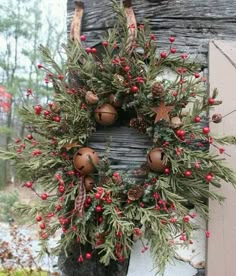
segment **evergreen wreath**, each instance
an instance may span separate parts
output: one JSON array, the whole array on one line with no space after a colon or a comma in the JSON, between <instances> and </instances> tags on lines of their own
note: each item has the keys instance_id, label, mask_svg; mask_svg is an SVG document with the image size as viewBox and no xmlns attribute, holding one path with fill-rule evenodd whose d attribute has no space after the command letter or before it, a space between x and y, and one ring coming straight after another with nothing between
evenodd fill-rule
<instances>
[{"instance_id":1,"label":"evergreen wreath","mask_svg":"<svg viewBox=\"0 0 236 276\"><path fill-rule=\"evenodd\" d=\"M26 106L20 110L21 117L30 134L23 138L16 139L9 152L1 152L1 157L14 160L15 166L27 182L23 185L37 194L39 199L36 205L20 205L18 211L33 217L39 224L41 240L45 240L61 228L64 234L54 252L67 251L72 243L91 244L94 251L99 252L100 262L107 266L112 259L121 262L130 256L134 240L141 239L145 242L143 252L149 247L161 274L166 264L174 257L177 246L192 243L191 234L195 227L193 220L195 214L190 212L189 206L194 206L200 215L207 217L208 213L207 199L222 201L223 197L213 187L220 188L222 181L235 185L236 181L233 171L225 164L222 155L227 154L221 144L235 144L235 137L213 138L208 122L221 123L223 116L215 113L212 118L208 117L210 108L222 103L217 98L217 89L208 97L206 79L199 74L200 66L192 62L186 54L178 55L174 46L175 38L169 37L170 45L169 50L158 53L156 39L146 24L137 25L132 13L129 1L124 1L124 7L113 1L114 10L117 15L117 22L113 29L109 30L107 38L102 41L102 53L95 48L85 47L86 36L76 33L76 16L72 24L71 40L64 48L67 58L62 69L52 58L50 50L41 46L44 61L43 65L39 64L38 68L45 71L53 87L55 93L52 101L44 105ZM89 138L100 128L118 127L126 125L149 137L151 145L146 156L146 164L134 171L113 171L109 159L109 144L104 155L99 157L95 149L89 147ZM78 263L91 258L94 252L87 252L85 256L78 252ZM77 2L77 15L82 13L83 5ZM209 146L213 146L220 152L208 152ZM163 73L167 68L175 78Z\"/></svg>"}]
</instances>

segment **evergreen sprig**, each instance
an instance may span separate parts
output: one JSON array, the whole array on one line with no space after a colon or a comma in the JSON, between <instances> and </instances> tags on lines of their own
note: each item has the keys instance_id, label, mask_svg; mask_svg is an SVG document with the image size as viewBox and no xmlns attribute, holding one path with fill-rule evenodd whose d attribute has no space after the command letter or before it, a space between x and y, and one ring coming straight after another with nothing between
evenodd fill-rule
<instances>
[{"instance_id":1,"label":"evergreen sprig","mask_svg":"<svg viewBox=\"0 0 236 276\"><path fill-rule=\"evenodd\" d=\"M174 39L170 37L170 47L164 52L159 53L154 37L146 24L138 26L136 44L129 52L127 48L128 28L123 7L113 0L118 20L115 26L104 40L102 53L97 53L96 48L89 48L83 43L70 42L63 47L67 57L62 67L53 60L49 48L40 47L45 63L42 68L48 75L55 93L53 101L44 105L26 106L20 110L20 115L30 134L17 140L10 148L10 152L0 151L0 158L13 160L23 179L28 180L23 186L30 188L39 199L33 205L19 206L18 213L30 215L40 222L40 236L43 241L60 229L64 234L53 253L67 252L71 245L76 242L80 244L90 243L94 251L98 252L102 263L108 265L111 260L122 261L130 256L135 239L140 239L144 244L143 253L149 246L161 275L167 263L173 259L178 246L187 246L191 241L191 234L196 227L189 207L193 205L200 215L208 216L207 199L222 201L224 197L216 190L225 182L236 185L235 173L225 164L224 151L218 144L235 144L236 138L232 136L213 139L210 132L208 113L213 106L222 103L217 100L218 91L214 90L211 96L207 96L205 81L198 71L199 65L189 61L186 55L175 54ZM144 133L150 138L152 144L147 155L147 160L151 159L151 150L158 150L160 154L159 162L160 168L151 167L149 162L140 170L143 178L135 179L130 171L114 171L109 161L109 144L106 150L105 157L97 164L90 155L87 159L94 165L94 171L88 175L83 175L82 169L76 167L73 161L81 147L89 147L90 137L102 123L104 113L99 109L104 105L112 106L118 114L126 114L119 123L130 124L130 119L135 118L137 131ZM81 188L81 184L86 186L86 179L95 183L85 192ZM165 115L165 107L155 112L155 108L163 106L172 106L171 112ZM220 152L215 154L207 151L212 144ZM155 120L160 114L168 118ZM77 209L82 203L82 211ZM168 75L164 74L168 68Z\"/></svg>"}]
</instances>

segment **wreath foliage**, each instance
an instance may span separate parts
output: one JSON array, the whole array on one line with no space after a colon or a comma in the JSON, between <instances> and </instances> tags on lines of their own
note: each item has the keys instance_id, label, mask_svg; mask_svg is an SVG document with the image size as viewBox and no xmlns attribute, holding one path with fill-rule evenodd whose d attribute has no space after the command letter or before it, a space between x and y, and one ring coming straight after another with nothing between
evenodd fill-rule
<instances>
[{"instance_id":1,"label":"wreath foliage","mask_svg":"<svg viewBox=\"0 0 236 276\"><path fill-rule=\"evenodd\" d=\"M15 160L15 166L27 181L24 186L29 188L38 195L39 199L35 205L19 206L20 212L31 216L39 223L40 237L45 240L61 228L64 234L54 252L66 251L74 241L82 244L90 243L94 249L99 252L100 260L104 265L108 265L111 259L122 261L129 258L135 239L143 239L145 252L149 247L160 271L163 272L167 262L174 257L176 248L181 245L185 246L192 242L191 235L196 225L193 220L194 214L189 211L192 205L199 214L207 218L208 212L207 199L222 201L223 197L215 190L226 182L236 184L234 172L224 163L224 150L220 144L235 144L234 137L213 138L209 124L218 123L222 120L221 114L215 114L209 119L209 110L222 102L217 99L217 89L209 96L207 90L206 80L199 71L200 66L190 60L186 54L178 54L174 45L174 37L169 38L171 47L166 51L158 52L158 41L146 25L140 24L137 29L137 38L130 46L129 37L129 29L135 26L127 26L123 8L114 1L114 9L117 15L117 23L102 42L102 52L98 52L97 48L87 48L85 42L78 43L71 41L64 48L66 58L62 68L51 57L50 49L40 47L44 61L38 68L45 71L55 93L47 104L28 105L20 110L20 114L29 132L27 136L16 140L9 152L1 152L1 157ZM96 150L89 147L90 136L96 135L96 131L112 127L120 127L124 125L134 128L150 139L151 145L146 154L147 162L135 171L114 171L109 160L109 145L103 155L98 158ZM216 148L214 152L209 150L209 146ZM78 253L79 261L84 261Z\"/></svg>"}]
</instances>

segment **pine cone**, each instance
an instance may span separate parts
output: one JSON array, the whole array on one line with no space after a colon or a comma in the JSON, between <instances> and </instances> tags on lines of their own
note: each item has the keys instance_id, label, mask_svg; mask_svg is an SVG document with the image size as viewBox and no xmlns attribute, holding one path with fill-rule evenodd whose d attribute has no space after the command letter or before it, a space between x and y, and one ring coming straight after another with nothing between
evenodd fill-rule
<instances>
[{"instance_id":1,"label":"pine cone","mask_svg":"<svg viewBox=\"0 0 236 276\"><path fill-rule=\"evenodd\" d=\"M180 118L181 117L176 116L171 118L170 127L174 129L181 127L183 124L183 123Z\"/></svg>"},{"instance_id":2,"label":"pine cone","mask_svg":"<svg viewBox=\"0 0 236 276\"><path fill-rule=\"evenodd\" d=\"M128 192L128 199L132 201L138 200L142 196L144 192L144 188L140 185L135 185L135 186L129 189Z\"/></svg>"},{"instance_id":3,"label":"pine cone","mask_svg":"<svg viewBox=\"0 0 236 276\"><path fill-rule=\"evenodd\" d=\"M99 100L98 96L91 91L87 91L86 96L85 95L86 101L90 104L96 104Z\"/></svg>"},{"instance_id":4,"label":"pine cone","mask_svg":"<svg viewBox=\"0 0 236 276\"><path fill-rule=\"evenodd\" d=\"M212 117L212 121L215 123L220 123L222 120L222 115L220 114L213 114Z\"/></svg>"},{"instance_id":5,"label":"pine cone","mask_svg":"<svg viewBox=\"0 0 236 276\"><path fill-rule=\"evenodd\" d=\"M145 134L146 132L147 125L146 124L144 120L142 119L134 118L130 120L130 126L136 129L140 132Z\"/></svg>"},{"instance_id":6,"label":"pine cone","mask_svg":"<svg viewBox=\"0 0 236 276\"><path fill-rule=\"evenodd\" d=\"M54 113L59 114L61 112L61 108L59 104L60 103L52 103L54 104L50 105L50 110Z\"/></svg>"},{"instance_id":7,"label":"pine cone","mask_svg":"<svg viewBox=\"0 0 236 276\"><path fill-rule=\"evenodd\" d=\"M163 94L164 93L164 89L163 85L159 82L157 82L153 84L152 89L152 94L156 96L159 96Z\"/></svg>"},{"instance_id":8,"label":"pine cone","mask_svg":"<svg viewBox=\"0 0 236 276\"><path fill-rule=\"evenodd\" d=\"M122 75L116 74L114 76L114 80L120 82L118 83L123 84L124 82L124 77Z\"/></svg>"}]
</instances>

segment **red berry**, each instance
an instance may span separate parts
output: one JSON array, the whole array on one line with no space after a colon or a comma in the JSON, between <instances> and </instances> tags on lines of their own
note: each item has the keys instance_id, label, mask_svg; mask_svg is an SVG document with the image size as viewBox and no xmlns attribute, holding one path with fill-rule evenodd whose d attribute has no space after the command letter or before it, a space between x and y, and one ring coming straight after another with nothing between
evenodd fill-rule
<instances>
[{"instance_id":1,"label":"red berry","mask_svg":"<svg viewBox=\"0 0 236 276\"><path fill-rule=\"evenodd\" d=\"M213 98L209 98L208 101L209 106L210 105L214 105L215 103L215 99Z\"/></svg>"},{"instance_id":2,"label":"red berry","mask_svg":"<svg viewBox=\"0 0 236 276\"><path fill-rule=\"evenodd\" d=\"M226 151L225 150L224 148L219 148L219 153L222 154Z\"/></svg>"},{"instance_id":3,"label":"red berry","mask_svg":"<svg viewBox=\"0 0 236 276\"><path fill-rule=\"evenodd\" d=\"M53 119L55 122L60 122L61 120L62 119L58 116L54 116Z\"/></svg>"},{"instance_id":4,"label":"red berry","mask_svg":"<svg viewBox=\"0 0 236 276\"><path fill-rule=\"evenodd\" d=\"M199 169L200 167L200 162L196 162L194 166L195 166L196 169Z\"/></svg>"},{"instance_id":5,"label":"red berry","mask_svg":"<svg viewBox=\"0 0 236 276\"><path fill-rule=\"evenodd\" d=\"M161 57L161 58L165 59L167 57L167 53L163 51L163 53L162 51L160 55Z\"/></svg>"},{"instance_id":6,"label":"red berry","mask_svg":"<svg viewBox=\"0 0 236 276\"><path fill-rule=\"evenodd\" d=\"M15 141L15 143L20 143L21 141L21 139L17 138Z\"/></svg>"},{"instance_id":7,"label":"red berry","mask_svg":"<svg viewBox=\"0 0 236 276\"><path fill-rule=\"evenodd\" d=\"M101 224L104 220L104 219L101 215L98 219L98 220Z\"/></svg>"},{"instance_id":8,"label":"red berry","mask_svg":"<svg viewBox=\"0 0 236 276\"><path fill-rule=\"evenodd\" d=\"M33 138L32 134L28 134L27 137L27 139L32 140Z\"/></svg>"},{"instance_id":9,"label":"red berry","mask_svg":"<svg viewBox=\"0 0 236 276\"><path fill-rule=\"evenodd\" d=\"M75 172L72 170L70 170L66 173L69 175L75 175Z\"/></svg>"},{"instance_id":10,"label":"red berry","mask_svg":"<svg viewBox=\"0 0 236 276\"><path fill-rule=\"evenodd\" d=\"M199 72L197 72L194 74L195 78L199 78L200 76Z\"/></svg>"},{"instance_id":11,"label":"red berry","mask_svg":"<svg viewBox=\"0 0 236 276\"><path fill-rule=\"evenodd\" d=\"M170 172L170 168L165 168L164 171L165 174L170 174L171 170Z\"/></svg>"},{"instance_id":12,"label":"red berry","mask_svg":"<svg viewBox=\"0 0 236 276\"><path fill-rule=\"evenodd\" d=\"M168 224L167 223L167 220L165 219L161 219L161 223L164 225Z\"/></svg>"},{"instance_id":13,"label":"red berry","mask_svg":"<svg viewBox=\"0 0 236 276\"><path fill-rule=\"evenodd\" d=\"M35 113L36 115L40 115L42 111L42 106L41 105L37 105L34 107Z\"/></svg>"},{"instance_id":14,"label":"red berry","mask_svg":"<svg viewBox=\"0 0 236 276\"><path fill-rule=\"evenodd\" d=\"M199 123L201 120L202 119L198 116L197 115L194 119L194 122Z\"/></svg>"},{"instance_id":15,"label":"red berry","mask_svg":"<svg viewBox=\"0 0 236 276\"><path fill-rule=\"evenodd\" d=\"M209 137L208 139L210 144L212 144L214 142L214 138L213 137Z\"/></svg>"},{"instance_id":16,"label":"red berry","mask_svg":"<svg viewBox=\"0 0 236 276\"><path fill-rule=\"evenodd\" d=\"M176 42L175 41L175 38L173 37L169 37L169 41L172 43Z\"/></svg>"},{"instance_id":17,"label":"red berry","mask_svg":"<svg viewBox=\"0 0 236 276\"><path fill-rule=\"evenodd\" d=\"M42 233L41 236L42 239L44 239L48 238L48 234L46 233Z\"/></svg>"},{"instance_id":18,"label":"red berry","mask_svg":"<svg viewBox=\"0 0 236 276\"><path fill-rule=\"evenodd\" d=\"M186 237L184 234L181 234L180 239L182 241L186 241L187 238Z\"/></svg>"},{"instance_id":19,"label":"red berry","mask_svg":"<svg viewBox=\"0 0 236 276\"><path fill-rule=\"evenodd\" d=\"M85 103L82 103L81 105L81 109L86 109L86 107L87 107Z\"/></svg>"},{"instance_id":20,"label":"red berry","mask_svg":"<svg viewBox=\"0 0 236 276\"><path fill-rule=\"evenodd\" d=\"M172 47L170 50L171 53L174 54L178 51L177 50L175 47Z\"/></svg>"},{"instance_id":21,"label":"red berry","mask_svg":"<svg viewBox=\"0 0 236 276\"><path fill-rule=\"evenodd\" d=\"M203 134L209 134L210 132L210 128L208 127L204 127L202 130Z\"/></svg>"},{"instance_id":22,"label":"red berry","mask_svg":"<svg viewBox=\"0 0 236 276\"><path fill-rule=\"evenodd\" d=\"M187 223L187 221L188 223L190 219L189 216L185 216L183 219L183 221Z\"/></svg>"},{"instance_id":23,"label":"red berry","mask_svg":"<svg viewBox=\"0 0 236 276\"><path fill-rule=\"evenodd\" d=\"M206 230L205 233L206 238L209 238L210 236L210 231Z\"/></svg>"},{"instance_id":24,"label":"red berry","mask_svg":"<svg viewBox=\"0 0 236 276\"><path fill-rule=\"evenodd\" d=\"M60 193L64 193L65 191L65 187L61 185L60 187L59 185L59 189L58 189Z\"/></svg>"},{"instance_id":25,"label":"red berry","mask_svg":"<svg viewBox=\"0 0 236 276\"><path fill-rule=\"evenodd\" d=\"M119 262L124 262L125 258L122 256L121 255L118 259Z\"/></svg>"},{"instance_id":26,"label":"red berry","mask_svg":"<svg viewBox=\"0 0 236 276\"><path fill-rule=\"evenodd\" d=\"M28 181L25 183L25 185L27 188L31 188L33 184L32 182Z\"/></svg>"},{"instance_id":27,"label":"red berry","mask_svg":"<svg viewBox=\"0 0 236 276\"><path fill-rule=\"evenodd\" d=\"M142 232L141 231L139 228L134 228L134 234L137 235L141 235Z\"/></svg>"},{"instance_id":28,"label":"red berry","mask_svg":"<svg viewBox=\"0 0 236 276\"><path fill-rule=\"evenodd\" d=\"M185 136L186 132L183 130L180 129L176 131L176 135L179 137L181 137Z\"/></svg>"},{"instance_id":29,"label":"red berry","mask_svg":"<svg viewBox=\"0 0 236 276\"><path fill-rule=\"evenodd\" d=\"M41 198L42 200L46 200L48 197L47 193L43 193L42 195L41 193Z\"/></svg>"},{"instance_id":30,"label":"red berry","mask_svg":"<svg viewBox=\"0 0 236 276\"><path fill-rule=\"evenodd\" d=\"M184 54L181 54L181 58L183 59L187 59L188 55L186 53L182 53Z\"/></svg>"},{"instance_id":31,"label":"red berry","mask_svg":"<svg viewBox=\"0 0 236 276\"><path fill-rule=\"evenodd\" d=\"M42 230L46 228L46 227L45 223L42 223L39 225Z\"/></svg>"},{"instance_id":32,"label":"red berry","mask_svg":"<svg viewBox=\"0 0 236 276\"><path fill-rule=\"evenodd\" d=\"M170 217L170 222L172 223L176 223L177 222L177 218L172 217L171 219Z\"/></svg>"},{"instance_id":33,"label":"red berry","mask_svg":"<svg viewBox=\"0 0 236 276\"><path fill-rule=\"evenodd\" d=\"M154 41L155 39L156 41L156 36L153 34L151 34L150 39Z\"/></svg>"},{"instance_id":34,"label":"red berry","mask_svg":"<svg viewBox=\"0 0 236 276\"><path fill-rule=\"evenodd\" d=\"M86 259L91 259L92 257L92 253L88 252L87 252L85 256Z\"/></svg>"},{"instance_id":35,"label":"red berry","mask_svg":"<svg viewBox=\"0 0 236 276\"><path fill-rule=\"evenodd\" d=\"M28 88L27 91L27 92L30 96L32 93L32 89Z\"/></svg>"},{"instance_id":36,"label":"red berry","mask_svg":"<svg viewBox=\"0 0 236 276\"><path fill-rule=\"evenodd\" d=\"M60 74L59 76L58 74L58 79L63 80L64 79L64 75Z\"/></svg>"},{"instance_id":37,"label":"red berry","mask_svg":"<svg viewBox=\"0 0 236 276\"><path fill-rule=\"evenodd\" d=\"M15 151L19 154L21 154L22 153L22 149L18 149Z\"/></svg>"},{"instance_id":38,"label":"red berry","mask_svg":"<svg viewBox=\"0 0 236 276\"><path fill-rule=\"evenodd\" d=\"M156 192L153 194L153 197L156 199L158 199L160 195Z\"/></svg>"},{"instance_id":39,"label":"red berry","mask_svg":"<svg viewBox=\"0 0 236 276\"><path fill-rule=\"evenodd\" d=\"M34 147L38 145L38 141L37 140L33 140L32 143L32 144Z\"/></svg>"},{"instance_id":40,"label":"red berry","mask_svg":"<svg viewBox=\"0 0 236 276\"><path fill-rule=\"evenodd\" d=\"M92 202L92 198L91 197L87 197L86 202L89 204L93 203Z\"/></svg>"},{"instance_id":41,"label":"red berry","mask_svg":"<svg viewBox=\"0 0 236 276\"><path fill-rule=\"evenodd\" d=\"M51 213L47 214L47 218L51 218L56 214L53 212L49 212Z\"/></svg>"},{"instance_id":42,"label":"red berry","mask_svg":"<svg viewBox=\"0 0 236 276\"><path fill-rule=\"evenodd\" d=\"M196 213L192 213L188 216L192 217L190 218L194 218L198 215Z\"/></svg>"},{"instance_id":43,"label":"red berry","mask_svg":"<svg viewBox=\"0 0 236 276\"><path fill-rule=\"evenodd\" d=\"M97 49L96 48L92 48L91 51L92 54L96 54L97 53Z\"/></svg>"},{"instance_id":44,"label":"red berry","mask_svg":"<svg viewBox=\"0 0 236 276\"><path fill-rule=\"evenodd\" d=\"M127 73L128 72L130 71L130 67L128 65L124 67L124 69Z\"/></svg>"},{"instance_id":45,"label":"red berry","mask_svg":"<svg viewBox=\"0 0 236 276\"><path fill-rule=\"evenodd\" d=\"M88 53L91 53L91 49L92 48L88 47L84 50Z\"/></svg>"},{"instance_id":46,"label":"red berry","mask_svg":"<svg viewBox=\"0 0 236 276\"><path fill-rule=\"evenodd\" d=\"M56 207L56 211L60 211L62 208L62 206L61 205L57 205Z\"/></svg>"},{"instance_id":47,"label":"red berry","mask_svg":"<svg viewBox=\"0 0 236 276\"><path fill-rule=\"evenodd\" d=\"M98 207L97 205L95 209L96 211L97 212L102 212L102 206L98 205Z\"/></svg>"},{"instance_id":48,"label":"red berry","mask_svg":"<svg viewBox=\"0 0 236 276\"><path fill-rule=\"evenodd\" d=\"M97 190L99 193L103 193L104 192L104 188L100 187L98 187Z\"/></svg>"},{"instance_id":49,"label":"red berry","mask_svg":"<svg viewBox=\"0 0 236 276\"><path fill-rule=\"evenodd\" d=\"M85 35L81 35L80 38L81 41L86 41L86 36Z\"/></svg>"},{"instance_id":50,"label":"red berry","mask_svg":"<svg viewBox=\"0 0 236 276\"><path fill-rule=\"evenodd\" d=\"M178 93L177 91L174 91L172 95L175 97L179 94Z\"/></svg>"},{"instance_id":51,"label":"red berry","mask_svg":"<svg viewBox=\"0 0 236 276\"><path fill-rule=\"evenodd\" d=\"M119 179L120 178L120 174L118 172L114 172L113 175L114 178L118 178Z\"/></svg>"},{"instance_id":52,"label":"red berry","mask_svg":"<svg viewBox=\"0 0 236 276\"><path fill-rule=\"evenodd\" d=\"M36 215L36 219L38 222L42 221L42 217L38 215L37 217Z\"/></svg>"},{"instance_id":53,"label":"red berry","mask_svg":"<svg viewBox=\"0 0 236 276\"><path fill-rule=\"evenodd\" d=\"M103 41L102 43L104 47L107 47L109 45L108 41Z\"/></svg>"},{"instance_id":54,"label":"red berry","mask_svg":"<svg viewBox=\"0 0 236 276\"><path fill-rule=\"evenodd\" d=\"M137 86L132 86L131 89L132 94L133 93L137 93L139 89L138 88Z\"/></svg>"},{"instance_id":55,"label":"red berry","mask_svg":"<svg viewBox=\"0 0 236 276\"><path fill-rule=\"evenodd\" d=\"M132 78L133 77L129 74L128 73L127 77L130 81Z\"/></svg>"},{"instance_id":56,"label":"red berry","mask_svg":"<svg viewBox=\"0 0 236 276\"><path fill-rule=\"evenodd\" d=\"M37 65L38 69L44 68L43 67L43 65L39 64Z\"/></svg>"},{"instance_id":57,"label":"red berry","mask_svg":"<svg viewBox=\"0 0 236 276\"><path fill-rule=\"evenodd\" d=\"M192 176L192 172L190 170L186 170L188 171L185 171L184 175L186 176L184 177L188 177Z\"/></svg>"},{"instance_id":58,"label":"red berry","mask_svg":"<svg viewBox=\"0 0 236 276\"><path fill-rule=\"evenodd\" d=\"M80 255L77 261L81 263L82 262L84 262L84 259L82 255Z\"/></svg>"},{"instance_id":59,"label":"red berry","mask_svg":"<svg viewBox=\"0 0 236 276\"><path fill-rule=\"evenodd\" d=\"M207 182L211 182L213 178L214 177L210 174L209 174L205 176L205 178Z\"/></svg>"},{"instance_id":60,"label":"red berry","mask_svg":"<svg viewBox=\"0 0 236 276\"><path fill-rule=\"evenodd\" d=\"M122 231L118 231L116 234L116 237L122 237L123 235Z\"/></svg>"},{"instance_id":61,"label":"red berry","mask_svg":"<svg viewBox=\"0 0 236 276\"><path fill-rule=\"evenodd\" d=\"M109 198L105 201L109 204L113 203L112 202L112 199L110 198Z\"/></svg>"},{"instance_id":62,"label":"red berry","mask_svg":"<svg viewBox=\"0 0 236 276\"><path fill-rule=\"evenodd\" d=\"M102 195L101 193L97 192L94 197L96 198L94 199L101 199Z\"/></svg>"}]
</instances>

